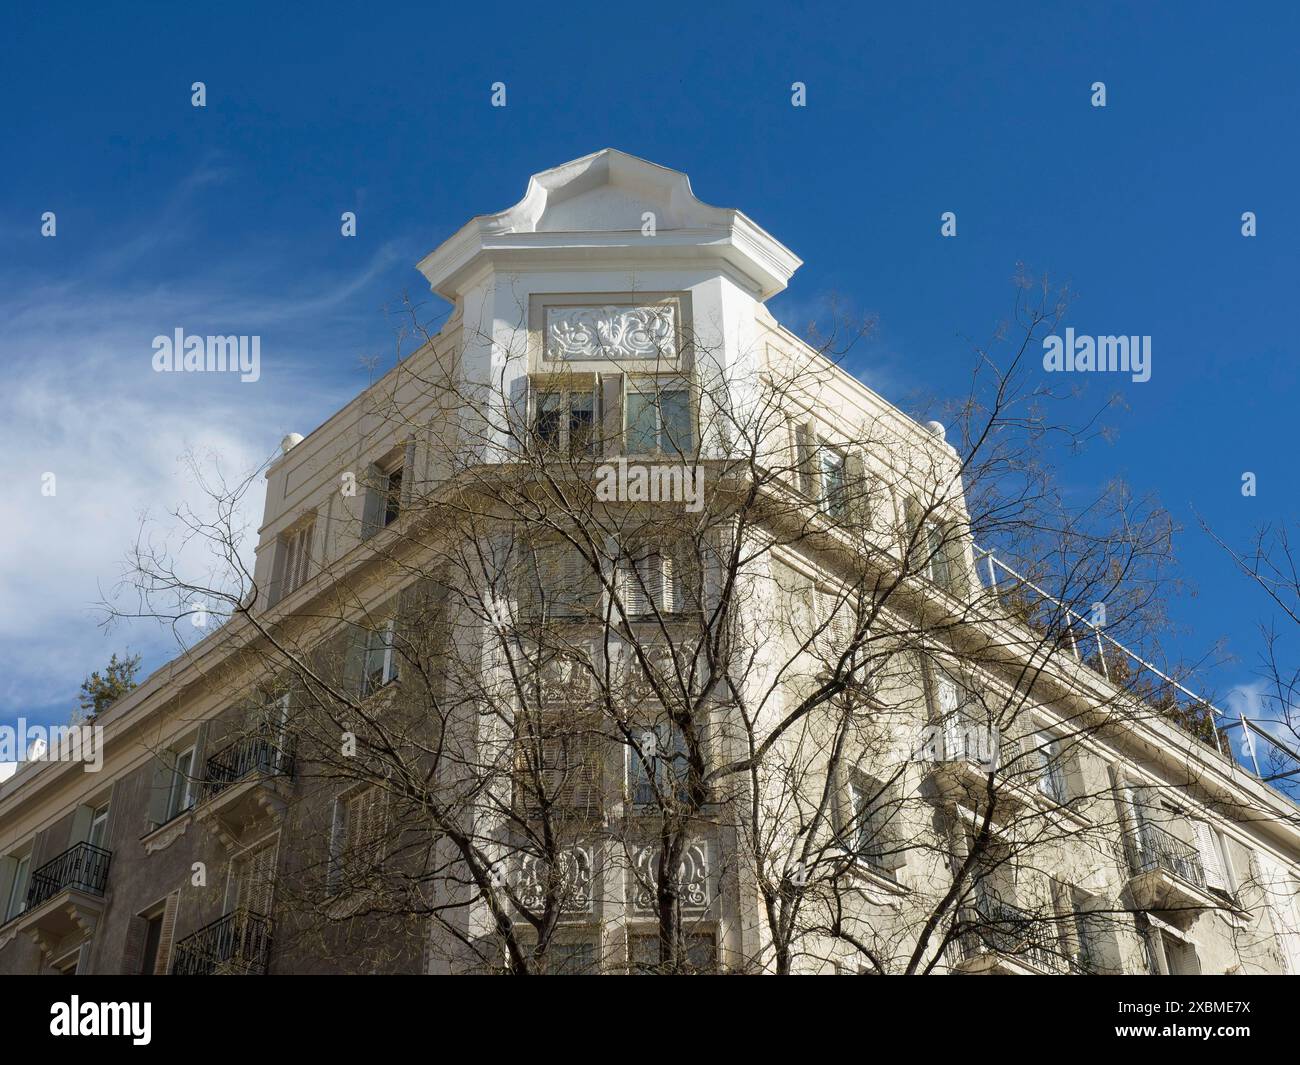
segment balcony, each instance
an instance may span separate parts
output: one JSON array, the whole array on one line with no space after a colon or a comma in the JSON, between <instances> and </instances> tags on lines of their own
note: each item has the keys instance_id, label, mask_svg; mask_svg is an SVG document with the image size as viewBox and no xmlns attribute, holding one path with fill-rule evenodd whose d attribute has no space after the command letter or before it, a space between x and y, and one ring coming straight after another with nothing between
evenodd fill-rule
<instances>
[{"instance_id":1,"label":"balcony","mask_svg":"<svg viewBox=\"0 0 1300 1065\"><path fill-rule=\"evenodd\" d=\"M233 851L245 842L250 831L282 816L287 803L289 787L294 773L294 759L282 744L262 735L253 735L240 738L209 758L200 785L196 819L209 825L228 849Z\"/></svg>"},{"instance_id":2,"label":"balcony","mask_svg":"<svg viewBox=\"0 0 1300 1065\"><path fill-rule=\"evenodd\" d=\"M75 845L33 872L28 890L24 911L15 920L16 929L31 936L45 955L53 954L65 945L70 946L91 936L104 909L104 898L112 853L84 841Z\"/></svg>"},{"instance_id":3,"label":"balcony","mask_svg":"<svg viewBox=\"0 0 1300 1065\"><path fill-rule=\"evenodd\" d=\"M225 915L175 944L171 971L173 975L261 975L266 972L271 946L272 921L269 917L240 909Z\"/></svg>"},{"instance_id":4,"label":"balcony","mask_svg":"<svg viewBox=\"0 0 1300 1065\"><path fill-rule=\"evenodd\" d=\"M1202 910L1221 906L1222 902L1217 900L1208 892L1203 865L1197 848L1155 824L1144 823L1126 837L1125 844L1131 875L1128 886L1136 907L1143 910L1182 912L1194 917Z\"/></svg>"},{"instance_id":5,"label":"balcony","mask_svg":"<svg viewBox=\"0 0 1300 1065\"><path fill-rule=\"evenodd\" d=\"M994 772L995 819L1003 820L1021 810L1033 800L1027 790L1016 786L1006 777L1019 753L1013 742L1003 740L985 723L958 713L935 727L940 734L933 764L928 773L928 778L940 801L966 807L972 810L983 809L988 803L990 770Z\"/></svg>"},{"instance_id":6,"label":"balcony","mask_svg":"<svg viewBox=\"0 0 1300 1065\"><path fill-rule=\"evenodd\" d=\"M982 888L977 891L975 905L966 909L960 917L970 927L956 938L952 945L952 966L955 972L967 974L1013 975L1061 974L1079 970L1083 954L1074 960L1063 950L1057 918L1037 916L1006 902L990 889Z\"/></svg>"}]
</instances>

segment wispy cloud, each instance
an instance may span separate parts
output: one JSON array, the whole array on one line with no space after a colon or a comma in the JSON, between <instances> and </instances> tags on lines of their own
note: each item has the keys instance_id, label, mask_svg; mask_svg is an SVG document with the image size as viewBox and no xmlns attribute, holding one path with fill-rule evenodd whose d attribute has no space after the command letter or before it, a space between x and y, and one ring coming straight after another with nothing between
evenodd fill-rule
<instances>
[{"instance_id":1,"label":"wispy cloud","mask_svg":"<svg viewBox=\"0 0 1300 1065\"><path fill-rule=\"evenodd\" d=\"M311 429L362 387L348 338L366 332L358 317L369 314L369 331L383 336L386 323L357 298L397 262L394 248L381 248L350 274L306 271L289 256L253 254L160 278L157 257L183 225L190 196L222 175L209 166L187 180L149 228L117 249L87 256L73 276L45 277L11 271L0 286L0 360L6 385L0 392L0 435L10 479L0 504L6 547L0 558L0 716L57 716L71 711L81 678L127 645L146 653L146 665L157 666L175 645L151 623L135 623L103 633L95 606L120 577L124 557L146 515L166 531L168 514L181 507L205 510L203 494L182 458L193 453L237 476L264 463L286 431ZM256 384L210 374L156 374L152 368L152 338L180 327L188 333L261 335L262 377ZM261 495L247 501L256 512L244 516L253 531L260 522Z\"/></svg>"}]
</instances>

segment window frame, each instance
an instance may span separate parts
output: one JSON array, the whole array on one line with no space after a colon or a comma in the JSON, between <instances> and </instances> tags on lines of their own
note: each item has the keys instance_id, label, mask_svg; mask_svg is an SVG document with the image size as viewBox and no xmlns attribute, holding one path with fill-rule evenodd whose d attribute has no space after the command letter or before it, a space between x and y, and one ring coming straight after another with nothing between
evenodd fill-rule
<instances>
[{"instance_id":1,"label":"window frame","mask_svg":"<svg viewBox=\"0 0 1300 1065\"><path fill-rule=\"evenodd\" d=\"M593 374L590 385L575 387L575 382L561 378L548 380L548 374L535 374L528 377L528 432L533 445L543 452L578 459L600 457L600 388ZM541 416L540 401L547 397L555 397L557 402L554 413L557 420L557 433L554 440L542 436L538 428ZM575 442L575 408L573 400L576 395L590 400L590 419L587 426L588 438L584 446L580 439Z\"/></svg>"},{"instance_id":2,"label":"window frame","mask_svg":"<svg viewBox=\"0 0 1300 1065\"><path fill-rule=\"evenodd\" d=\"M680 375L624 375L621 434L627 457L648 458L665 456L694 457L698 452L698 439L695 390L690 379ZM633 397L651 397L648 409L654 416L653 446L650 450L634 449L632 442L633 424L632 405ZM682 395L686 421L687 441L673 441L664 414L663 396Z\"/></svg>"},{"instance_id":3,"label":"window frame","mask_svg":"<svg viewBox=\"0 0 1300 1065\"><path fill-rule=\"evenodd\" d=\"M676 784L671 796L674 802L689 802L689 753L682 728L669 719L663 718L653 722L647 722L634 726L632 730L636 735L636 744L627 743L627 791L630 804L638 809L653 808L661 801L655 797L656 789L661 797L666 797L667 785L670 779ZM655 755L646 755L643 736L649 732L655 735ZM679 762L687 768L685 774L680 773L675 767ZM662 747L670 752L665 756L658 753ZM667 734L667 743L662 736L665 730ZM645 797L641 798L643 786Z\"/></svg>"},{"instance_id":4,"label":"window frame","mask_svg":"<svg viewBox=\"0 0 1300 1065\"><path fill-rule=\"evenodd\" d=\"M9 897L5 901L3 924L13 920L26 911L27 896L30 885L32 851L31 847L21 856L11 855L15 862L13 879L10 885Z\"/></svg>"},{"instance_id":5,"label":"window frame","mask_svg":"<svg viewBox=\"0 0 1300 1065\"><path fill-rule=\"evenodd\" d=\"M193 809L195 802L195 790L194 761L197 751L197 744L191 744L171 752L176 760L171 768L171 776L163 824L168 823ZM186 762L186 768L183 773L180 768L182 760Z\"/></svg>"},{"instance_id":6,"label":"window frame","mask_svg":"<svg viewBox=\"0 0 1300 1065\"><path fill-rule=\"evenodd\" d=\"M396 617L387 620L380 629L366 629L366 642L362 660L362 698L366 698L400 680L400 670L396 651L397 629ZM378 653L380 657L378 673L380 680L378 684L373 683L372 676L376 672L372 666L372 658Z\"/></svg>"},{"instance_id":7,"label":"window frame","mask_svg":"<svg viewBox=\"0 0 1300 1065\"><path fill-rule=\"evenodd\" d=\"M102 849L107 838L108 821L110 814L111 802L107 801L93 809L89 830L87 836L87 842ZM100 834L96 840L97 829Z\"/></svg>"},{"instance_id":8,"label":"window frame","mask_svg":"<svg viewBox=\"0 0 1300 1065\"><path fill-rule=\"evenodd\" d=\"M816 446L818 452L816 466L816 495L818 508L829 517L839 519L848 516L848 501L849 491L848 452L818 438ZM829 469L835 470L838 475L838 484L832 487L829 480ZM828 468L828 459L837 459L839 463Z\"/></svg>"}]
</instances>

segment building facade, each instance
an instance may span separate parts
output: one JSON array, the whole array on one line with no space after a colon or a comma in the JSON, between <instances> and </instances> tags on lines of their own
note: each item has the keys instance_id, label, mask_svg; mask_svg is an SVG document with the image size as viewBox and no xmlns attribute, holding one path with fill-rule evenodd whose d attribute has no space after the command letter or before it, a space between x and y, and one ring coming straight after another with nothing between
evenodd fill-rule
<instances>
[{"instance_id":1,"label":"building facade","mask_svg":"<svg viewBox=\"0 0 1300 1065\"><path fill-rule=\"evenodd\" d=\"M784 288L800 260L742 213L702 204L684 175L609 149L534 176L518 205L471 221L418 265L452 312L399 364L307 437L289 436L269 469L254 570L244 583L182 588L180 611L207 610L223 622L102 715L103 766L31 761L0 787L0 973L496 972L1093 973L1300 973L1300 809L1235 762L1214 713L1074 609L973 543L963 464L939 425L912 421L772 318L764 302Z\"/></svg>"}]
</instances>

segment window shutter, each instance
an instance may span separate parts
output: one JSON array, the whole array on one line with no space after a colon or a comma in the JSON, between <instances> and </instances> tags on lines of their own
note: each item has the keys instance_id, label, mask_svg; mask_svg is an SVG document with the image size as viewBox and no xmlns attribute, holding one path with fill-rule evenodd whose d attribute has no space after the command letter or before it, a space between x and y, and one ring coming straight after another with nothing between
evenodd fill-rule
<instances>
[{"instance_id":1,"label":"window shutter","mask_svg":"<svg viewBox=\"0 0 1300 1065\"><path fill-rule=\"evenodd\" d=\"M74 811L70 835L70 845L88 841L90 837L90 831L94 813L93 808L87 805L77 806Z\"/></svg>"},{"instance_id":2,"label":"window shutter","mask_svg":"<svg viewBox=\"0 0 1300 1065\"><path fill-rule=\"evenodd\" d=\"M1223 891L1228 891L1229 887L1217 843L1216 834L1209 824L1199 820L1194 822L1198 843L1198 847L1205 873L1207 886Z\"/></svg>"},{"instance_id":3,"label":"window shutter","mask_svg":"<svg viewBox=\"0 0 1300 1065\"><path fill-rule=\"evenodd\" d=\"M386 498L387 476L377 467L371 464L367 469L365 479L366 489L364 497L361 536L363 540L370 538L382 528Z\"/></svg>"},{"instance_id":4,"label":"window shutter","mask_svg":"<svg viewBox=\"0 0 1300 1065\"><path fill-rule=\"evenodd\" d=\"M639 617L648 613L648 590L643 583L642 564L629 560L623 564L623 578L621 582L624 610L629 617Z\"/></svg>"},{"instance_id":5,"label":"window shutter","mask_svg":"<svg viewBox=\"0 0 1300 1065\"><path fill-rule=\"evenodd\" d=\"M343 639L343 652L344 656L342 686L345 692L353 696L358 696L363 692L365 663L369 634L363 627L350 625Z\"/></svg>"},{"instance_id":6,"label":"window shutter","mask_svg":"<svg viewBox=\"0 0 1300 1065\"><path fill-rule=\"evenodd\" d=\"M506 401L508 429L514 443L515 450L522 451L531 437L528 416L528 401L529 381L526 375L521 374L511 381L507 387Z\"/></svg>"},{"instance_id":7,"label":"window shutter","mask_svg":"<svg viewBox=\"0 0 1300 1065\"><path fill-rule=\"evenodd\" d=\"M623 449L622 431L623 427L623 374L599 374L600 409L602 418L603 453L608 457L613 457L621 454Z\"/></svg>"},{"instance_id":8,"label":"window shutter","mask_svg":"<svg viewBox=\"0 0 1300 1065\"><path fill-rule=\"evenodd\" d=\"M553 594L560 611L567 615L589 615L595 608L593 582L593 575L588 562L579 549L566 543L562 548L562 555L559 560L558 575Z\"/></svg>"},{"instance_id":9,"label":"window shutter","mask_svg":"<svg viewBox=\"0 0 1300 1065\"><path fill-rule=\"evenodd\" d=\"M171 767L165 753L155 757L148 809L148 830L163 824L167 818L167 807L171 789L172 777Z\"/></svg>"},{"instance_id":10,"label":"window shutter","mask_svg":"<svg viewBox=\"0 0 1300 1065\"><path fill-rule=\"evenodd\" d=\"M865 464L861 452L852 449L845 458L845 488L847 507L847 518L862 529L869 525L871 517L867 492L868 484L865 471Z\"/></svg>"},{"instance_id":11,"label":"window shutter","mask_svg":"<svg viewBox=\"0 0 1300 1065\"><path fill-rule=\"evenodd\" d=\"M128 922L120 972L124 975L140 975L143 963L143 951L149 923L144 917L132 916Z\"/></svg>"},{"instance_id":12,"label":"window shutter","mask_svg":"<svg viewBox=\"0 0 1300 1065\"><path fill-rule=\"evenodd\" d=\"M237 859L233 872L232 886L233 892L232 909L242 909L265 916L271 914L276 849L278 841L277 837L246 852Z\"/></svg>"},{"instance_id":13,"label":"window shutter","mask_svg":"<svg viewBox=\"0 0 1300 1065\"><path fill-rule=\"evenodd\" d=\"M180 892L175 890L166 899L162 921L156 960L154 970L154 975L165 975L169 972L171 951L174 935Z\"/></svg>"}]
</instances>

